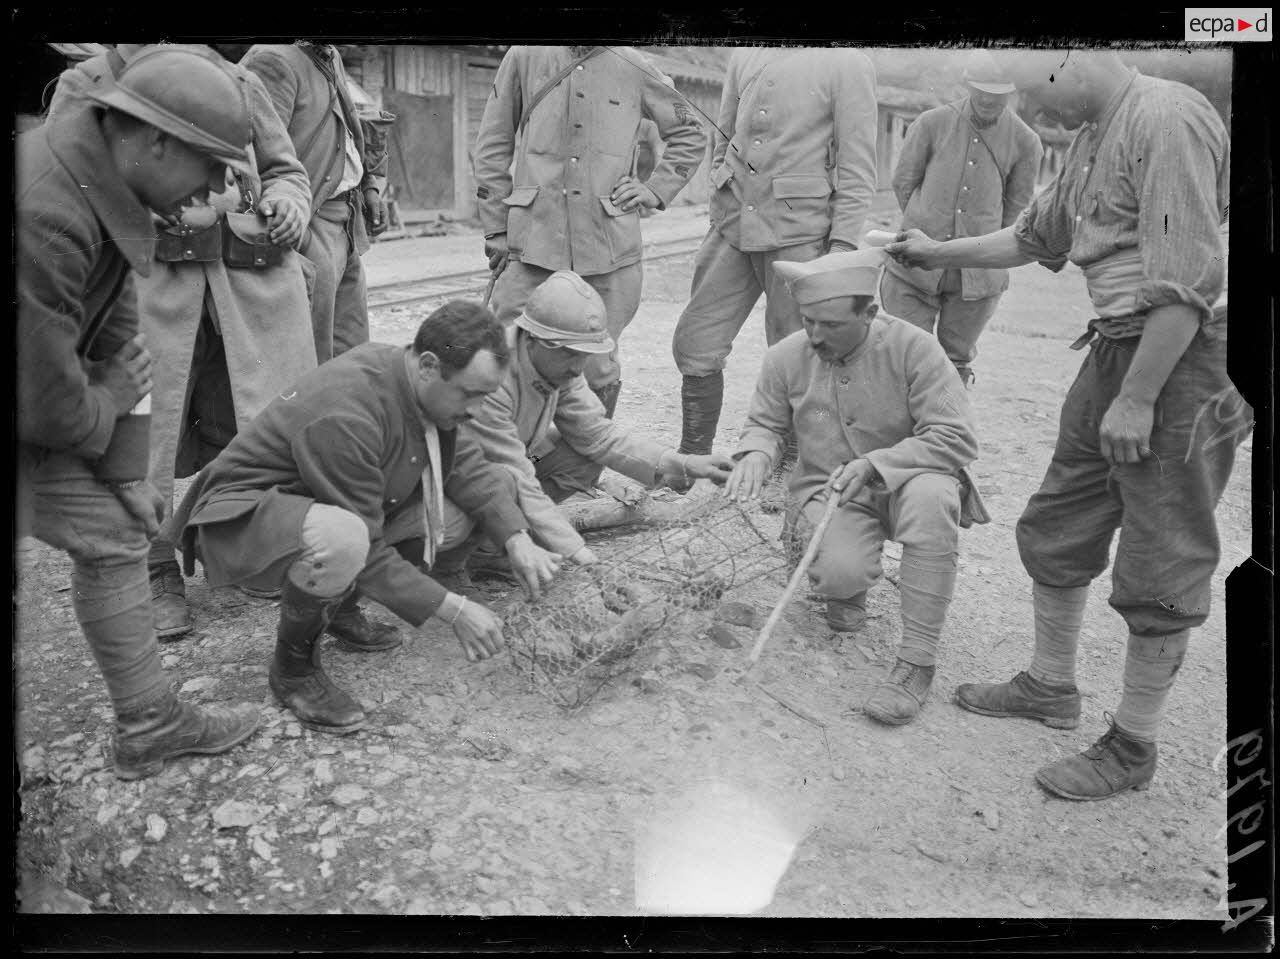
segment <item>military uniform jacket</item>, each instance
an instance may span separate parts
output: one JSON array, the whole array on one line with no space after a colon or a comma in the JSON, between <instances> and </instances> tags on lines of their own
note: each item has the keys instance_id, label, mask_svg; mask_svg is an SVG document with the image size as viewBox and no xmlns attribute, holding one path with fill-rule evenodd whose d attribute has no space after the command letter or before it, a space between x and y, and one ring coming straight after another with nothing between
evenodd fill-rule
<instances>
[{"instance_id":1,"label":"military uniform jacket","mask_svg":"<svg viewBox=\"0 0 1280 959\"><path fill-rule=\"evenodd\" d=\"M788 430L794 426L800 455L790 481L789 495L794 504L801 507L820 491L836 468L861 457L873 465L891 493L917 475L928 472L957 475L977 457L978 445L971 410L960 378L935 338L901 319L877 315L863 344L838 363L821 360L802 330L790 335L767 350L739 445L739 454L761 450L777 461Z\"/></svg>"},{"instance_id":2,"label":"military uniform jacket","mask_svg":"<svg viewBox=\"0 0 1280 959\"><path fill-rule=\"evenodd\" d=\"M710 205L710 222L737 250L767 251L816 240L838 239L857 245L876 190L876 135L878 119L874 68L865 54L852 49L737 49L731 55L723 91L710 171L713 190Z\"/></svg>"},{"instance_id":3,"label":"military uniform jacket","mask_svg":"<svg viewBox=\"0 0 1280 959\"><path fill-rule=\"evenodd\" d=\"M474 154L479 216L486 235L506 232L509 251L522 262L551 270L572 270L582 275L600 275L640 261L642 253L639 209L624 212L609 201L615 182L631 171L641 118L653 119L667 148L646 184L666 207L693 175L702 157L706 138L686 101L640 52L624 47L609 47L578 66L536 105L521 136L516 136L524 107L547 82L576 58L566 46L512 46L501 62L481 122Z\"/></svg>"},{"instance_id":4,"label":"military uniform jacket","mask_svg":"<svg viewBox=\"0 0 1280 959\"><path fill-rule=\"evenodd\" d=\"M957 102L937 107L920 115L909 127L893 177L893 188L903 215L901 229L917 228L935 240L982 236L1012 225L1033 196L1043 150L1038 135L1010 109L1005 109L989 128L976 129L967 97ZM998 295L1008 287L1008 270L961 268L962 297L968 301ZM916 288L936 294L944 271L904 267L889 257L885 268Z\"/></svg>"},{"instance_id":5,"label":"military uniform jacket","mask_svg":"<svg viewBox=\"0 0 1280 959\"><path fill-rule=\"evenodd\" d=\"M367 342L305 374L290 390L278 397L198 476L174 519L174 536L182 537L186 527L228 522L252 513L255 518L236 545L236 554L252 556L264 570L298 547L298 532L312 501L340 507L360 516L368 526L371 543L365 568L356 580L360 590L416 627L434 614L447 591L396 552L392 543L426 535L422 479L428 456L422 419L405 368L405 348ZM488 465L476 445L458 441L457 431L439 430L444 493L462 509L479 517L488 536L500 544L525 526L509 475ZM211 584L227 581L215 556L203 556Z\"/></svg>"},{"instance_id":6,"label":"military uniform jacket","mask_svg":"<svg viewBox=\"0 0 1280 959\"><path fill-rule=\"evenodd\" d=\"M118 417L109 392L92 380L93 361L109 358L139 331L132 272L146 274L151 267L155 236L150 215L115 170L100 124L100 110L81 110L55 123L47 123L16 138L15 176L18 396L17 420L19 443L33 451L57 449L96 463L95 472L106 479L134 479L146 476L149 416Z\"/></svg>"},{"instance_id":7,"label":"military uniform jacket","mask_svg":"<svg viewBox=\"0 0 1280 959\"><path fill-rule=\"evenodd\" d=\"M207 298L226 352L237 429L244 429L275 395L316 365L308 289L315 268L305 257L286 249L282 264L266 269L228 269L223 262L154 262L148 275L136 280L137 311L155 363L151 429L153 474L185 477L196 469L195 433L182 429L193 352ZM307 175L261 81L250 70L228 65L244 84L251 121L252 138L249 148L252 171L241 184L259 204L285 199L308 211L312 196ZM54 93L47 123L94 104L83 95L110 66L107 56L97 56L64 72ZM224 211L242 212L245 205L235 186L210 197L210 204Z\"/></svg>"},{"instance_id":8,"label":"military uniform jacket","mask_svg":"<svg viewBox=\"0 0 1280 959\"><path fill-rule=\"evenodd\" d=\"M338 83L332 85L306 52L298 45L254 45L242 58L240 65L254 72L262 81L280 118L286 126L310 182L313 214L323 202L329 199L342 180L345 167L345 131L351 132L359 156L365 157L364 140L356 109L346 87L346 74L339 57L333 57ZM378 170L365 169L356 193L357 211L363 211L363 190L373 188L383 192L386 180L386 160ZM362 254L371 248L362 215L353 216L351 227L355 253Z\"/></svg>"},{"instance_id":9,"label":"military uniform jacket","mask_svg":"<svg viewBox=\"0 0 1280 959\"><path fill-rule=\"evenodd\" d=\"M490 462L507 466L516 478L519 502L533 536L545 547L568 558L582 548L584 541L554 502L543 491L536 475L534 461L550 452L560 440L590 461L612 468L647 485L653 484L664 445L626 432L606 416L603 406L581 375L556 389L539 376L528 357L528 336L512 326L510 333L512 360L501 388L487 397L476 414L460 431L474 439Z\"/></svg>"}]
</instances>

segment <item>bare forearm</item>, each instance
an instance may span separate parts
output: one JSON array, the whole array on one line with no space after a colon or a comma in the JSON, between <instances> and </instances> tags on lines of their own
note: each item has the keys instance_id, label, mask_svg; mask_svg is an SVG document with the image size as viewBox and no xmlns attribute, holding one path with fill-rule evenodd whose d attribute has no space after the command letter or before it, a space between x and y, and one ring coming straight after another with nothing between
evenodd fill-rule
<instances>
[{"instance_id":1,"label":"bare forearm","mask_svg":"<svg viewBox=\"0 0 1280 959\"><path fill-rule=\"evenodd\" d=\"M989 269L1010 268L1025 265L1036 261L1021 250L1015 238L1013 228L1009 227L996 232L976 237L967 237L943 242L938 245L935 268L985 268Z\"/></svg>"},{"instance_id":2,"label":"bare forearm","mask_svg":"<svg viewBox=\"0 0 1280 959\"><path fill-rule=\"evenodd\" d=\"M1154 308L1147 317L1139 344L1121 387L1120 396L1141 404L1153 404L1159 395L1174 367L1185 351L1199 328L1199 314L1195 308L1180 303Z\"/></svg>"}]
</instances>

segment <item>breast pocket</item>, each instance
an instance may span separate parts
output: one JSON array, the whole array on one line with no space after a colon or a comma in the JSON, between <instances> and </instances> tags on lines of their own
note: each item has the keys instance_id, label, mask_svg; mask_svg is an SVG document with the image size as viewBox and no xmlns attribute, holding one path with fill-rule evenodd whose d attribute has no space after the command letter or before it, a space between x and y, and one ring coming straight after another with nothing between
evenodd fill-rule
<instances>
[{"instance_id":1,"label":"breast pocket","mask_svg":"<svg viewBox=\"0 0 1280 959\"><path fill-rule=\"evenodd\" d=\"M516 252L522 251L529 234L533 216L533 204L540 188L534 186L514 189L509 196L502 200L508 208L507 238L509 251Z\"/></svg>"},{"instance_id":2,"label":"breast pocket","mask_svg":"<svg viewBox=\"0 0 1280 959\"><path fill-rule=\"evenodd\" d=\"M783 246L788 241L800 241L825 235L830 225L830 208L831 185L826 177L814 175L776 176L771 183L774 203L774 228L777 239Z\"/></svg>"}]
</instances>

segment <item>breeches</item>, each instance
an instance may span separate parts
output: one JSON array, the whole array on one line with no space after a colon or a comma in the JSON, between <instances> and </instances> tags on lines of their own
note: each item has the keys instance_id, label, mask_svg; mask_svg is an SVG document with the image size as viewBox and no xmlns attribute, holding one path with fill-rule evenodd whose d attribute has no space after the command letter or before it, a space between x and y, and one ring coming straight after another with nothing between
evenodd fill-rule
<instances>
[{"instance_id":1,"label":"breeches","mask_svg":"<svg viewBox=\"0 0 1280 959\"><path fill-rule=\"evenodd\" d=\"M643 263L634 263L608 273L581 277L601 296L605 306L607 330L615 343L615 349L607 354L598 354L590 356L583 374L592 390L597 390L620 379L621 371L618 353L621 335L632 321L640 303L643 277ZM494 314L505 324L511 323L520 314L533 291L551 275L553 271L511 259L495 283L491 304Z\"/></svg>"},{"instance_id":2,"label":"breeches","mask_svg":"<svg viewBox=\"0 0 1280 959\"><path fill-rule=\"evenodd\" d=\"M951 362L960 370L966 370L977 355L976 343L999 303L1000 294L976 300L966 300L961 297L959 270L946 270L938 293L923 292L885 269L881 277L880 296L881 305L886 312L931 333L936 329L937 337Z\"/></svg>"},{"instance_id":3,"label":"breeches","mask_svg":"<svg viewBox=\"0 0 1280 959\"><path fill-rule=\"evenodd\" d=\"M735 339L761 294L766 296L766 341L770 346L803 327L799 307L770 266L777 261L806 262L824 254L825 244L819 239L771 251L744 252L737 249L717 229L711 228L696 255L690 299L677 324L673 339L673 353L677 368L683 376L705 376L723 370Z\"/></svg>"},{"instance_id":4,"label":"breeches","mask_svg":"<svg viewBox=\"0 0 1280 959\"><path fill-rule=\"evenodd\" d=\"M1030 499L1016 529L1022 563L1034 581L1061 588L1086 585L1105 570L1114 533L1119 528L1109 603L1123 616L1132 634L1161 635L1202 624L1209 610L1211 578L1220 556L1214 511L1231 472L1235 449L1252 424L1252 410L1230 383L1226 370L1227 342L1201 330L1180 359L1157 399L1150 456L1135 464L1111 465L1101 456L1099 424L1118 393L1139 341L1097 339L1065 399L1054 455L1039 489Z\"/></svg>"},{"instance_id":5,"label":"breeches","mask_svg":"<svg viewBox=\"0 0 1280 959\"><path fill-rule=\"evenodd\" d=\"M907 481L895 491L862 490L852 502L836 510L808 572L815 592L826 598L847 599L870 588L880 577L883 542L888 537L924 555L949 556L957 552L960 504L958 478L938 473L923 473ZM796 516L793 537L788 546L794 561L798 561L824 511L825 499L815 498L808 501Z\"/></svg>"}]
</instances>

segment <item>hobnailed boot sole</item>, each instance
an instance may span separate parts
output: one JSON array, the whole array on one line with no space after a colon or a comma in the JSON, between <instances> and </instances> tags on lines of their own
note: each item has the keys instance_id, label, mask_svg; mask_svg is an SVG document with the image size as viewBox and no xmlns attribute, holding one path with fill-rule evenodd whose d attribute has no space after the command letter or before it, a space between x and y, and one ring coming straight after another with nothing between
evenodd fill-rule
<instances>
[{"instance_id":1,"label":"hobnailed boot sole","mask_svg":"<svg viewBox=\"0 0 1280 959\"><path fill-rule=\"evenodd\" d=\"M1114 798L1129 790L1141 792L1149 789L1153 780L1140 783L1131 784L1106 795L1096 796L1074 794L1047 782L1038 771L1035 777L1037 783L1048 792L1059 797L1077 801L1099 801Z\"/></svg>"},{"instance_id":2,"label":"hobnailed boot sole","mask_svg":"<svg viewBox=\"0 0 1280 959\"><path fill-rule=\"evenodd\" d=\"M1019 718L1038 721L1052 728L1068 730L1078 728L1079 718L1048 717L1040 714L1026 712L988 709L966 702L957 695L954 700L958 706L967 711L980 715L997 718Z\"/></svg>"}]
</instances>

